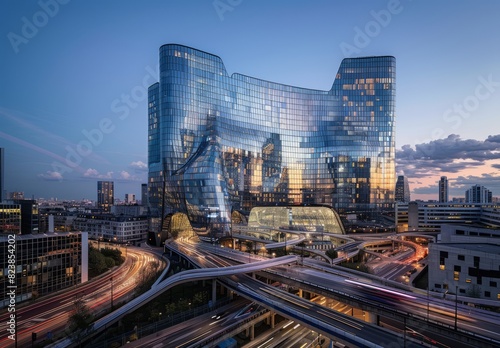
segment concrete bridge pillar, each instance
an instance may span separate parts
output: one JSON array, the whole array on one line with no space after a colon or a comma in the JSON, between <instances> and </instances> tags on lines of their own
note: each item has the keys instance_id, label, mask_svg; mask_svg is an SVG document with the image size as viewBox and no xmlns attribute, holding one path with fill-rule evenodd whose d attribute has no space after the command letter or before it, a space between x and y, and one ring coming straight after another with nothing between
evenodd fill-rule
<instances>
[{"instance_id":1,"label":"concrete bridge pillar","mask_svg":"<svg viewBox=\"0 0 500 348\"><path fill-rule=\"evenodd\" d=\"M276 313L275 312L271 312L270 316L271 322L272 323L270 325L273 330L275 327L275 317Z\"/></svg>"},{"instance_id":2,"label":"concrete bridge pillar","mask_svg":"<svg viewBox=\"0 0 500 348\"><path fill-rule=\"evenodd\" d=\"M253 324L252 326L246 329L245 328L245 332L246 336L251 340L249 341L253 341L255 337L255 333L254 326Z\"/></svg>"},{"instance_id":3,"label":"concrete bridge pillar","mask_svg":"<svg viewBox=\"0 0 500 348\"><path fill-rule=\"evenodd\" d=\"M300 289L299 290L298 296L301 298L303 297L303 291L304 290Z\"/></svg>"},{"instance_id":4,"label":"concrete bridge pillar","mask_svg":"<svg viewBox=\"0 0 500 348\"><path fill-rule=\"evenodd\" d=\"M216 302L216 295L217 281L214 279L212 283L212 303L215 304Z\"/></svg>"}]
</instances>

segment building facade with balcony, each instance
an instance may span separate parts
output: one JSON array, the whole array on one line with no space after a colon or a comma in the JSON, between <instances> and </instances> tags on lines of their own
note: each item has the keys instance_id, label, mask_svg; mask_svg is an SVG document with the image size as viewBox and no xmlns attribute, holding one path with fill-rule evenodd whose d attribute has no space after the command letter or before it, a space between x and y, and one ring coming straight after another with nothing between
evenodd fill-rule
<instances>
[{"instance_id":1,"label":"building facade with balcony","mask_svg":"<svg viewBox=\"0 0 500 348\"><path fill-rule=\"evenodd\" d=\"M90 238L93 239L118 243L122 244L129 243L133 244L144 240L147 238L148 226L148 220L147 216L134 216L103 214L79 214L75 219L73 225L75 230L87 232Z\"/></svg>"}]
</instances>

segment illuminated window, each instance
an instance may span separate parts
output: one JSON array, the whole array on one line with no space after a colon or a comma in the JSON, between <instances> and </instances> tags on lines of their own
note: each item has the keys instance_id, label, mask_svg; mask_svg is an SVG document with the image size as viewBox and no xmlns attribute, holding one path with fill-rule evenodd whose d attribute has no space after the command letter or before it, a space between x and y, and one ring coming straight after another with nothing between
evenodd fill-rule
<instances>
[{"instance_id":1,"label":"illuminated window","mask_svg":"<svg viewBox=\"0 0 500 348\"><path fill-rule=\"evenodd\" d=\"M445 265L443 264L444 265L440 265L440 270L445 270Z\"/></svg>"},{"instance_id":2,"label":"illuminated window","mask_svg":"<svg viewBox=\"0 0 500 348\"><path fill-rule=\"evenodd\" d=\"M466 281L466 283L471 283L471 279L469 278L467 278Z\"/></svg>"},{"instance_id":3,"label":"illuminated window","mask_svg":"<svg viewBox=\"0 0 500 348\"><path fill-rule=\"evenodd\" d=\"M454 280L459 280L459 276L460 272L454 271Z\"/></svg>"}]
</instances>

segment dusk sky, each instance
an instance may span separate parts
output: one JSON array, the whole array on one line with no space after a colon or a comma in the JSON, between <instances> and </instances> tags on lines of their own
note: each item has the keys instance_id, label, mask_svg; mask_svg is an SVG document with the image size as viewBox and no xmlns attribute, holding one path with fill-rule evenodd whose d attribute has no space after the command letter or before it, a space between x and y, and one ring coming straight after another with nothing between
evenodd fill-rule
<instances>
[{"instance_id":1,"label":"dusk sky","mask_svg":"<svg viewBox=\"0 0 500 348\"><path fill-rule=\"evenodd\" d=\"M475 184L482 184L500 197L500 1L424 1L398 0L334 1L205 0L147 1L48 0L32 1L4 0L0 4L0 147L5 148L5 185L7 191L23 191L28 198L96 199L96 180L111 180L115 182L115 197L123 199L126 192L140 196L141 183L147 183L147 87L157 81L158 48L165 43L178 43L220 56L229 74L236 72L271 81L319 90L330 90L342 58L379 55L395 55L397 64L396 127L397 173L406 175L409 179L413 199L437 199L437 180L445 174L450 182L450 197L463 197L466 189Z\"/></svg>"}]
</instances>

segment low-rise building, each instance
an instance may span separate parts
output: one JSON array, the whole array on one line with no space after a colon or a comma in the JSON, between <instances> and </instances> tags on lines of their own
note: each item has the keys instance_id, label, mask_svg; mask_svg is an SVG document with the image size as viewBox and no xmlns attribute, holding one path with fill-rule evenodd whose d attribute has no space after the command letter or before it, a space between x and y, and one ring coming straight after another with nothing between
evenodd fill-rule
<instances>
[{"instance_id":1,"label":"low-rise building","mask_svg":"<svg viewBox=\"0 0 500 348\"><path fill-rule=\"evenodd\" d=\"M396 224L399 230L403 229L407 226L407 231L422 231L439 232L442 225L451 224L481 224L487 227L500 227L500 205L497 203L455 203L449 202L445 203L433 202L411 202L407 204L399 202L396 206Z\"/></svg>"},{"instance_id":2,"label":"low-rise building","mask_svg":"<svg viewBox=\"0 0 500 348\"><path fill-rule=\"evenodd\" d=\"M14 227L12 223L17 224L18 217L20 217L20 226L19 230L20 234L31 234L39 232L39 220L38 203L34 200L13 199L7 200L0 204L0 225L2 225L3 233L18 233L9 231L13 229L17 230L17 227Z\"/></svg>"},{"instance_id":3,"label":"low-rise building","mask_svg":"<svg viewBox=\"0 0 500 348\"><path fill-rule=\"evenodd\" d=\"M21 206L18 204L0 203L0 234L21 234Z\"/></svg>"},{"instance_id":4,"label":"low-rise building","mask_svg":"<svg viewBox=\"0 0 500 348\"><path fill-rule=\"evenodd\" d=\"M119 243L129 243L133 244L146 239L148 230L148 220L147 216L131 216L123 215L101 214L80 214L75 218L73 226L76 230L81 231L88 232L89 238Z\"/></svg>"}]
</instances>

